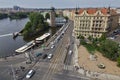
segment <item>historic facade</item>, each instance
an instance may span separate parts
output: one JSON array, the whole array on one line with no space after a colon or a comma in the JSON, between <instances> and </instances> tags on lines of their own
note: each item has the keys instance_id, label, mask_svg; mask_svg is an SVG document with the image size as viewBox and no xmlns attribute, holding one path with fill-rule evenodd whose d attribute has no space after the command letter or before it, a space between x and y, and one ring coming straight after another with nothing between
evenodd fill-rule
<instances>
[{"instance_id":1,"label":"historic facade","mask_svg":"<svg viewBox=\"0 0 120 80\"><path fill-rule=\"evenodd\" d=\"M74 32L76 36L77 37L81 35L85 37L93 36L91 37L96 38L100 38L102 34L103 33L107 32L109 30L114 29L114 27L116 27L118 22L117 22L118 20L116 14L115 16L115 11L113 10L111 11L110 9L106 8L83 8L76 12L74 19Z\"/></svg>"}]
</instances>

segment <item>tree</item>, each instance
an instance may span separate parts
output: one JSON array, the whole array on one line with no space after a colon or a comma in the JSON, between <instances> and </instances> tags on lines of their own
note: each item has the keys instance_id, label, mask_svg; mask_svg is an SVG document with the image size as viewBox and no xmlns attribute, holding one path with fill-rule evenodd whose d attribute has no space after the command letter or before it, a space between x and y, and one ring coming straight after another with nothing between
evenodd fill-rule
<instances>
[{"instance_id":1,"label":"tree","mask_svg":"<svg viewBox=\"0 0 120 80\"><path fill-rule=\"evenodd\" d=\"M92 42L93 41L93 37L91 36L89 36L88 39Z\"/></svg>"},{"instance_id":2,"label":"tree","mask_svg":"<svg viewBox=\"0 0 120 80\"><path fill-rule=\"evenodd\" d=\"M101 52L102 52L103 55L111 60L116 61L118 57L119 53L118 52L118 48L119 48L117 43L110 40L105 40L101 42L99 47Z\"/></svg>"},{"instance_id":3,"label":"tree","mask_svg":"<svg viewBox=\"0 0 120 80\"><path fill-rule=\"evenodd\" d=\"M48 29L48 25L45 21L44 23L44 19L43 15L39 14L41 13L35 12L33 14L32 12L29 16L30 21L26 24L23 30L23 35L27 36L28 35L29 36L37 34L39 31L42 31L46 29L47 27Z\"/></svg>"},{"instance_id":4,"label":"tree","mask_svg":"<svg viewBox=\"0 0 120 80\"><path fill-rule=\"evenodd\" d=\"M45 17L46 21L48 19L50 19L50 14L48 13L46 13Z\"/></svg>"},{"instance_id":5,"label":"tree","mask_svg":"<svg viewBox=\"0 0 120 80\"><path fill-rule=\"evenodd\" d=\"M66 19L66 20L67 22L69 18L66 16L63 17Z\"/></svg>"},{"instance_id":6,"label":"tree","mask_svg":"<svg viewBox=\"0 0 120 80\"><path fill-rule=\"evenodd\" d=\"M106 33L103 33L101 37L99 39L100 42L104 40L106 40Z\"/></svg>"},{"instance_id":7,"label":"tree","mask_svg":"<svg viewBox=\"0 0 120 80\"><path fill-rule=\"evenodd\" d=\"M18 13L13 13L9 14L9 18L12 19L19 19L28 17L28 14L30 13L22 12L16 12Z\"/></svg>"},{"instance_id":8,"label":"tree","mask_svg":"<svg viewBox=\"0 0 120 80\"><path fill-rule=\"evenodd\" d=\"M120 56L117 60L117 66L119 66L120 68Z\"/></svg>"},{"instance_id":9,"label":"tree","mask_svg":"<svg viewBox=\"0 0 120 80\"><path fill-rule=\"evenodd\" d=\"M0 13L0 19L7 18L8 16L8 15L4 13Z\"/></svg>"}]
</instances>

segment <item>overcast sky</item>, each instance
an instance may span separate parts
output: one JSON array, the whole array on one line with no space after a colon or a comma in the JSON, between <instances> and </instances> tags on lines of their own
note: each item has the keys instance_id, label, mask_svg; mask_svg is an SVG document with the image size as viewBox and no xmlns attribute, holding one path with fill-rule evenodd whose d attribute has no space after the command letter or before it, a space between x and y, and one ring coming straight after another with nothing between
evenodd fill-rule
<instances>
[{"instance_id":1,"label":"overcast sky","mask_svg":"<svg viewBox=\"0 0 120 80\"><path fill-rule=\"evenodd\" d=\"M4 8L9 7L13 7L15 5L22 7L29 8L48 8L52 6L56 7L57 8L63 8L76 7L76 5L80 7L108 7L110 5L112 7L120 7L120 0L0 0L0 7Z\"/></svg>"}]
</instances>

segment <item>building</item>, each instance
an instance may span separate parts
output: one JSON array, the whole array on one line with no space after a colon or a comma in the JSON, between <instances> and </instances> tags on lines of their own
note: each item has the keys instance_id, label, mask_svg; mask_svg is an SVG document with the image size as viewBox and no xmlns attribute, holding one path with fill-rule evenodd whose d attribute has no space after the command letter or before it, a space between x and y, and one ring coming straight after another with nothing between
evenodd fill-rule
<instances>
[{"instance_id":1,"label":"building","mask_svg":"<svg viewBox=\"0 0 120 80\"><path fill-rule=\"evenodd\" d=\"M120 8L115 9L117 10L117 13L119 18L118 22L119 28L120 26Z\"/></svg>"},{"instance_id":2,"label":"building","mask_svg":"<svg viewBox=\"0 0 120 80\"><path fill-rule=\"evenodd\" d=\"M87 37L92 36L94 38L100 38L102 34L110 31L116 28L118 24L118 20L117 15L115 10L108 8L83 8L79 10L76 10L74 20L74 32L76 36L77 37L81 35L87 38Z\"/></svg>"},{"instance_id":3,"label":"building","mask_svg":"<svg viewBox=\"0 0 120 80\"><path fill-rule=\"evenodd\" d=\"M61 26L65 24L66 23L66 19L63 17L56 17L55 20L55 25L57 26Z\"/></svg>"},{"instance_id":4,"label":"building","mask_svg":"<svg viewBox=\"0 0 120 80\"><path fill-rule=\"evenodd\" d=\"M21 10L20 9L20 7L18 6L13 6L13 9L17 11Z\"/></svg>"},{"instance_id":5,"label":"building","mask_svg":"<svg viewBox=\"0 0 120 80\"><path fill-rule=\"evenodd\" d=\"M55 26L62 26L63 25L67 22L65 18L63 17L56 17L55 20ZM47 19L47 21L49 24L50 26L50 21L51 23L50 19Z\"/></svg>"},{"instance_id":6,"label":"building","mask_svg":"<svg viewBox=\"0 0 120 80\"><path fill-rule=\"evenodd\" d=\"M63 12L63 16L67 16L70 20L74 20L75 13L74 15L75 11L76 10L64 10Z\"/></svg>"}]
</instances>

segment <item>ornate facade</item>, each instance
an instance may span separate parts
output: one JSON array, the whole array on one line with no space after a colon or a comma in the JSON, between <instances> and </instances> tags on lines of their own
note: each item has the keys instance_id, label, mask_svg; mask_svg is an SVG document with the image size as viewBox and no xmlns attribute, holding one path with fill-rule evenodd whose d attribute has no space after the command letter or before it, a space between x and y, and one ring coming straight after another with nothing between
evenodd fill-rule
<instances>
[{"instance_id":1,"label":"ornate facade","mask_svg":"<svg viewBox=\"0 0 120 80\"><path fill-rule=\"evenodd\" d=\"M87 8L85 9L80 9L77 13L76 15L75 13L74 24L74 30L76 37L80 36L81 35L85 37L93 36L91 37L96 38L100 38L102 34L102 33L109 32L107 31L113 28L111 27L116 27L117 21L117 20L116 16L114 11L110 13L110 9L106 8ZM112 24L114 21L114 25ZM116 19L114 19L115 17ZM114 15L111 15L112 14Z\"/></svg>"}]
</instances>

